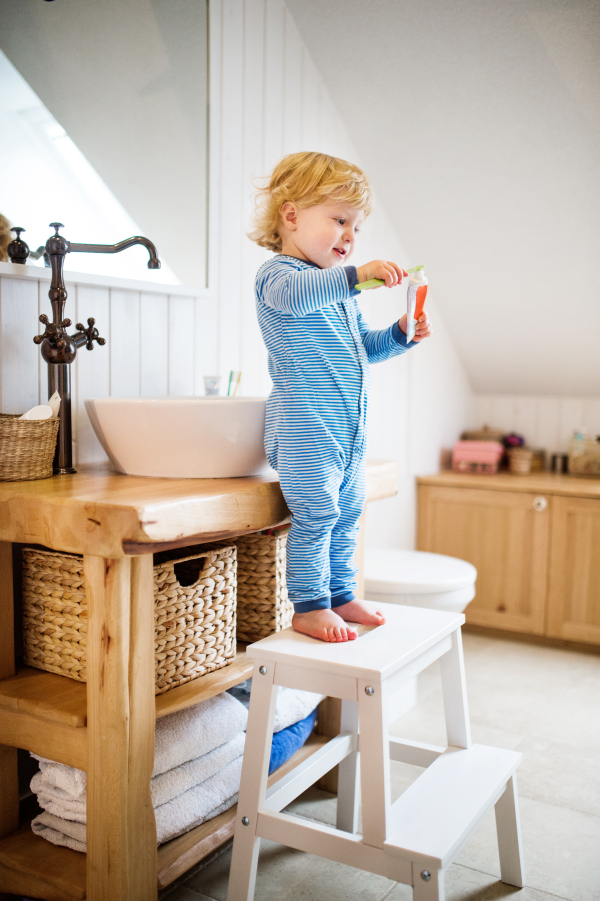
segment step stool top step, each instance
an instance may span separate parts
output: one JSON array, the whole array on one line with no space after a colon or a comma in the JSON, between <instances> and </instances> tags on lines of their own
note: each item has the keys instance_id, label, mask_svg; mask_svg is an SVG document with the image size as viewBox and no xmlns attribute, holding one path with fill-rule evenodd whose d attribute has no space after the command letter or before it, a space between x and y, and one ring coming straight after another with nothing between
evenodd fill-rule
<instances>
[{"instance_id":1,"label":"step stool top step","mask_svg":"<svg viewBox=\"0 0 600 901\"><path fill-rule=\"evenodd\" d=\"M443 868L449 865L464 845L478 824L498 798L522 759L522 753L475 744L468 749L449 748L427 768L409 788L399 797L392 807L393 832L384 846L389 853L407 859L418 859L432 867Z\"/></svg>"},{"instance_id":2,"label":"step stool top step","mask_svg":"<svg viewBox=\"0 0 600 901\"><path fill-rule=\"evenodd\" d=\"M465 620L464 614L391 604L380 604L380 608L386 618L386 624L363 631L356 640L339 643L327 643L297 632L290 627L248 646L247 654L259 661L286 663L335 674L379 681L387 678L461 626Z\"/></svg>"}]
</instances>

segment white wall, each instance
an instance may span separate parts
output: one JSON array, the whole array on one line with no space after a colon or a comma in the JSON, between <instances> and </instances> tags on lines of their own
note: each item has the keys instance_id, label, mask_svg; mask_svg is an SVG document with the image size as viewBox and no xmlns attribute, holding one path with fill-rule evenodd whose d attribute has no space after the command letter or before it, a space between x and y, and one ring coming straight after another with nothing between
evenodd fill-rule
<instances>
[{"instance_id":1,"label":"white wall","mask_svg":"<svg viewBox=\"0 0 600 901\"><path fill-rule=\"evenodd\" d=\"M569 438L574 430L585 428L592 436L600 435L600 396L581 396L561 397L557 396L489 395L478 394L474 398L472 427L478 428L485 424L506 431L515 431L523 435L530 446L546 449L549 454L567 451Z\"/></svg>"},{"instance_id":2,"label":"white wall","mask_svg":"<svg viewBox=\"0 0 600 901\"><path fill-rule=\"evenodd\" d=\"M217 370L225 377L230 369L242 369L244 395L264 395L269 389L265 352L254 312L253 281L257 268L269 255L244 237L252 207L252 179L266 174L283 154L302 149L318 150L360 161L282 0L213 0L210 21L214 92L211 119L214 143L211 177L212 201L210 290L194 297L163 287L90 287L92 277L78 278L65 312L74 321L93 314L108 346L79 354L77 392L79 462L97 458L100 452L82 411L82 398L95 394L202 394L201 376ZM435 285L431 285L430 311L435 324L435 337L426 345L374 369L369 456L399 459L401 476L399 497L371 505L368 542L411 547L414 539L414 474L436 472L442 447L449 447L472 419L470 386L436 307ZM0 328L2 344L2 410L21 410L39 398L38 351L31 342L38 310L47 310L46 286L27 279L13 280L5 266L0 298ZM355 263L384 256L407 265L421 262L409 260L379 204L365 229ZM376 291L362 303L372 327L386 327L404 311L405 291Z\"/></svg>"}]
</instances>

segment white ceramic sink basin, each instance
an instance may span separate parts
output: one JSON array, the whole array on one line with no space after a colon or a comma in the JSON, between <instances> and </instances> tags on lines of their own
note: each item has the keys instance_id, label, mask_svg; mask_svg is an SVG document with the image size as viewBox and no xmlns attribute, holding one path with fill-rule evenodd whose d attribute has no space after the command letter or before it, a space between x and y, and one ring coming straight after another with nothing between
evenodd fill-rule
<instances>
[{"instance_id":1,"label":"white ceramic sink basin","mask_svg":"<svg viewBox=\"0 0 600 901\"><path fill-rule=\"evenodd\" d=\"M264 451L264 427L266 398L200 397L177 397L135 398L91 398L85 400L86 409L96 434L115 469L119 472L133 475L176 478L220 478L265 475L271 473Z\"/></svg>"}]
</instances>

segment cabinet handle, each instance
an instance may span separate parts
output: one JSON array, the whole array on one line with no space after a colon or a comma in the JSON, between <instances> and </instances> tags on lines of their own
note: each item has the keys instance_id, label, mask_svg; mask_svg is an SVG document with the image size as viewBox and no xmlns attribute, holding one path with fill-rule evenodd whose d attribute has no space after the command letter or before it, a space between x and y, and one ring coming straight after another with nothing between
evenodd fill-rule
<instances>
[{"instance_id":1,"label":"cabinet handle","mask_svg":"<svg viewBox=\"0 0 600 901\"><path fill-rule=\"evenodd\" d=\"M541 496L537 496L533 501L533 508L538 512L544 511L547 507L548 503L546 498Z\"/></svg>"}]
</instances>

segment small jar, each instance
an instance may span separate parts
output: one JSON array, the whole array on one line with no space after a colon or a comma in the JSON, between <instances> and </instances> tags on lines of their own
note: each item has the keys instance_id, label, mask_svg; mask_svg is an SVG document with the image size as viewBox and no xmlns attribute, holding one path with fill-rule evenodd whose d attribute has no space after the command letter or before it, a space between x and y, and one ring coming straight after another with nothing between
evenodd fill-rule
<instances>
[{"instance_id":1,"label":"small jar","mask_svg":"<svg viewBox=\"0 0 600 901\"><path fill-rule=\"evenodd\" d=\"M533 458L533 451L522 447L515 447L508 450L509 462L509 470L511 474L520 475L526 475L531 474Z\"/></svg>"}]
</instances>

